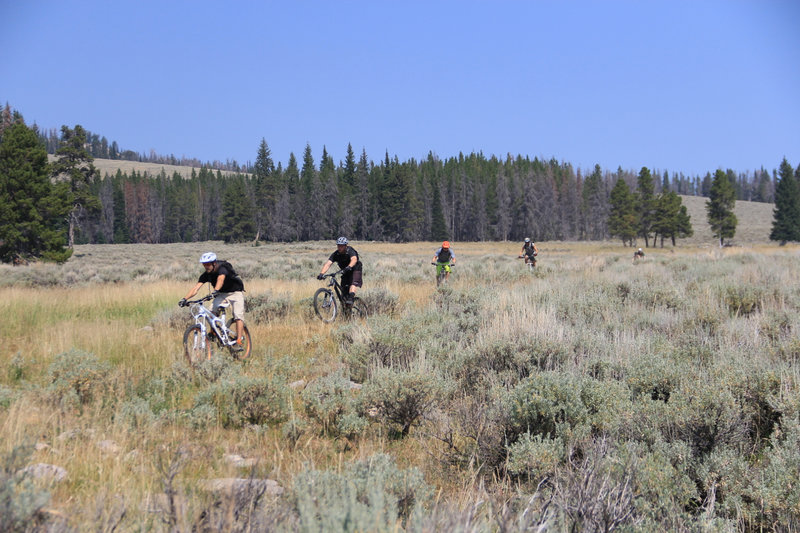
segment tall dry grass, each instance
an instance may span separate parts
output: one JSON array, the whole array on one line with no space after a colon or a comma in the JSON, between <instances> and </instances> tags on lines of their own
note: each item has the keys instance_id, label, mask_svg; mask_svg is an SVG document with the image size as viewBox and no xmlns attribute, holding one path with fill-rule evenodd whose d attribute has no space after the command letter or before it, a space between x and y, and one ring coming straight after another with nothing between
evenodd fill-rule
<instances>
[{"instance_id":1,"label":"tall dry grass","mask_svg":"<svg viewBox=\"0 0 800 533\"><path fill-rule=\"evenodd\" d=\"M757 423L780 411L786 433L797 413L800 306L798 247L702 248L652 249L641 263L633 264L630 249L611 243L541 243L539 267L531 274L517 258L518 243L453 243L458 265L448 287L437 292L429 262L437 243L354 243L365 263L364 299L397 299L364 323L322 324L311 312L311 295L322 284L313 278L333 247L327 242L257 246L204 243L190 245L80 246L68 264L9 269L0 293L0 369L0 457L22 444L39 444L28 462L57 464L70 472L66 481L52 485L48 509L65 517L78 529L95 528L121 504L126 510L121 529L169 529L162 500L170 465L177 467L173 488L184 503L176 518L188 529L217 497L201 489L203 479L232 477L272 478L286 488L287 495L258 504L261 513L294 530L304 511L290 496L294 478L318 471L345 474L352 463L388 453L401 469L418 468L436 496L419 509L422 528L465 527L464 513L474 513L473 530L497 530L505 520L521 520L527 502L570 492L570 477L585 474L565 456L548 476L552 494L517 469L523 453L544 453L500 407L542 379L560 395L561 382L588 387L585 393L606 406L607 417L573 427L552 441L589 455L600 427L619 455L624 446L649 447L636 460L657 461L656 447L689 446L697 420L691 415L708 403L730 420L730 433L713 453L726 453L756 474L768 471L768 448L743 433L762 431ZM263 320L249 321L254 347L252 358L242 363L224 357L195 373L183 362L181 336L189 314L175 305L201 272L196 257L208 249L231 261L245 280L248 300L289 303ZM309 413L300 389L288 388L291 382L317 383L340 371L353 377L362 372L364 391L371 399L398 393L394 383L418 384L427 401L404 438L382 409L358 405L358 389L325 398L339 426L325 431ZM269 405L277 415L259 422L226 425L221 397L236 386L264 384L286 396L285 406ZM75 350L97 357L75 356L95 394L84 403L67 393L51 370L64 354ZM734 500L729 507L718 505L716 517L724 527L759 524L757 517L735 509ZM694 452L695 467L670 466L697 485L704 482L699 469L717 456ZM567 511L552 516L533 502L527 514L552 524L575 524ZM712 386L742 398L717 406L703 391ZM675 521L700 527L700 513L679 512ZM230 453L256 460L253 467L237 467L225 458ZM636 508L636 516L664 520L656 509ZM650 402L665 390L673 403ZM633 529L667 522L629 522ZM748 398L764 413L750 414ZM608 392L593 391L595 381Z\"/></svg>"}]
</instances>

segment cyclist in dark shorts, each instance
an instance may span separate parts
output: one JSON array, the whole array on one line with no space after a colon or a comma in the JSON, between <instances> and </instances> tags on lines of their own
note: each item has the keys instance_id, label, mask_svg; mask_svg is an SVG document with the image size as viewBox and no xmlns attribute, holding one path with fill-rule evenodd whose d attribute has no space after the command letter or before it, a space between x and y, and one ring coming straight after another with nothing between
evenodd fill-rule
<instances>
[{"instance_id":1,"label":"cyclist in dark shorts","mask_svg":"<svg viewBox=\"0 0 800 533\"><path fill-rule=\"evenodd\" d=\"M323 266L317 279L323 279L324 275L334 262L339 266L339 268L344 270L342 275L341 284L346 294L346 303L352 305L357 288L362 287L362 265L357 251L349 245L346 237L339 237L336 242L337 248L330 256Z\"/></svg>"},{"instance_id":2,"label":"cyclist in dark shorts","mask_svg":"<svg viewBox=\"0 0 800 533\"><path fill-rule=\"evenodd\" d=\"M536 261L536 257L535 257L538 253L538 249L534 242L529 238L525 237L522 251L519 257L525 257L525 264L533 264L535 267Z\"/></svg>"}]
</instances>

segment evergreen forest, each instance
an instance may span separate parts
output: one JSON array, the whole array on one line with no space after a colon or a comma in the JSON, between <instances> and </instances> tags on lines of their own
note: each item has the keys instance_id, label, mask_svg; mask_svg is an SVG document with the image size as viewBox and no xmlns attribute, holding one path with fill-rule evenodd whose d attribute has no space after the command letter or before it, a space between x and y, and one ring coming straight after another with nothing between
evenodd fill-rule
<instances>
[{"instance_id":1,"label":"evergreen forest","mask_svg":"<svg viewBox=\"0 0 800 533\"><path fill-rule=\"evenodd\" d=\"M424 160L401 161L387 152L376 163L363 149L359 155L348 144L344 161L334 161L324 146L318 159L308 144L299 159L291 152L286 165L275 163L267 142L262 138L253 164L202 164L187 178L177 173L118 172L101 176L92 165L95 156L174 164L200 162L167 156L134 154L78 126L73 130L64 126L57 141L53 131L42 132L34 125L42 149L57 156L52 176L73 174L73 190L80 189L82 202L75 202L69 218L69 245L103 243L165 243L222 240L229 242L283 242L330 239L343 234L354 240L400 242L449 239L457 241L534 240L601 240L615 237L630 245L640 236L646 245L674 243L676 238L691 235L691 225L678 195L712 196L713 184L722 176L733 199L773 203L780 178L777 170L748 173L718 170L700 177L646 169L609 171L596 165L590 174L561 160L507 154L505 158L475 152L444 158L430 152ZM3 128L23 119L7 105L3 113ZM793 229L782 232L775 240L793 240ZM82 185L75 189L75 176L82 174ZM789 166L789 176L795 181L797 172ZM788 228L800 227L791 217Z\"/></svg>"}]
</instances>

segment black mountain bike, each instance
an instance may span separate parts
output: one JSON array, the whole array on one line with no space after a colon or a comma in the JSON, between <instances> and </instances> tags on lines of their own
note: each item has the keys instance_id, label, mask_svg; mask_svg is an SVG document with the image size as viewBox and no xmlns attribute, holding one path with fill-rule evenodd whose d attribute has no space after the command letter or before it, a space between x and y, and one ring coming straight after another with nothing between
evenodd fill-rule
<instances>
[{"instance_id":1,"label":"black mountain bike","mask_svg":"<svg viewBox=\"0 0 800 533\"><path fill-rule=\"evenodd\" d=\"M342 274L343 270L324 275L324 278L329 278L328 286L324 288L320 288L315 292L313 300L314 310L317 315L323 322L328 323L334 321L338 314L340 309L344 319L357 318L361 319L366 318L368 311L366 304L358 297L354 297L352 305L348 304L345 299L346 294L343 287L336 278L336 276Z\"/></svg>"}]
</instances>

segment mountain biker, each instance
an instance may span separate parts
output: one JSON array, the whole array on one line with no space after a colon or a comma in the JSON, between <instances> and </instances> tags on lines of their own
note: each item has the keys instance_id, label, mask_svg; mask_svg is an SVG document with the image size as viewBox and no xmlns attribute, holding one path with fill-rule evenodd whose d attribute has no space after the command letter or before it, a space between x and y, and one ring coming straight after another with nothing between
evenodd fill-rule
<instances>
[{"instance_id":1,"label":"mountain biker","mask_svg":"<svg viewBox=\"0 0 800 533\"><path fill-rule=\"evenodd\" d=\"M451 271L451 266L454 266L456 261L454 252L452 250L449 241L444 241L439 249L435 253L432 260L432 264L436 265L436 271L437 277L444 269L446 282Z\"/></svg>"},{"instance_id":2,"label":"mountain biker","mask_svg":"<svg viewBox=\"0 0 800 533\"><path fill-rule=\"evenodd\" d=\"M525 257L525 263L528 264L536 265L536 259L535 257L538 253L538 248L535 244L530 238L526 237L523 244L521 253L520 258Z\"/></svg>"},{"instance_id":3,"label":"mountain biker","mask_svg":"<svg viewBox=\"0 0 800 533\"><path fill-rule=\"evenodd\" d=\"M200 275L197 283L179 303L181 307L188 305L187 301L195 295L206 282L210 283L213 288L214 299L212 303L212 310L216 312L220 304L225 300L231 303L237 337L237 349L243 350L243 323L245 302L243 293L244 289L243 282L238 276L229 262L219 260L214 252L207 252L201 255L199 262L203 265L205 271Z\"/></svg>"},{"instance_id":4,"label":"mountain biker","mask_svg":"<svg viewBox=\"0 0 800 533\"><path fill-rule=\"evenodd\" d=\"M362 264L359 258L358 252L348 244L348 239L343 236L338 238L336 242L337 248L330 256L323 266L320 273L316 278L323 280L325 274L334 262L343 270L341 284L346 295L345 300L346 304L352 305L355 297L356 289L362 287Z\"/></svg>"},{"instance_id":5,"label":"mountain biker","mask_svg":"<svg viewBox=\"0 0 800 533\"><path fill-rule=\"evenodd\" d=\"M639 259L643 259L645 255L641 248L637 248L639 249L633 254L633 261L635 262Z\"/></svg>"}]
</instances>

